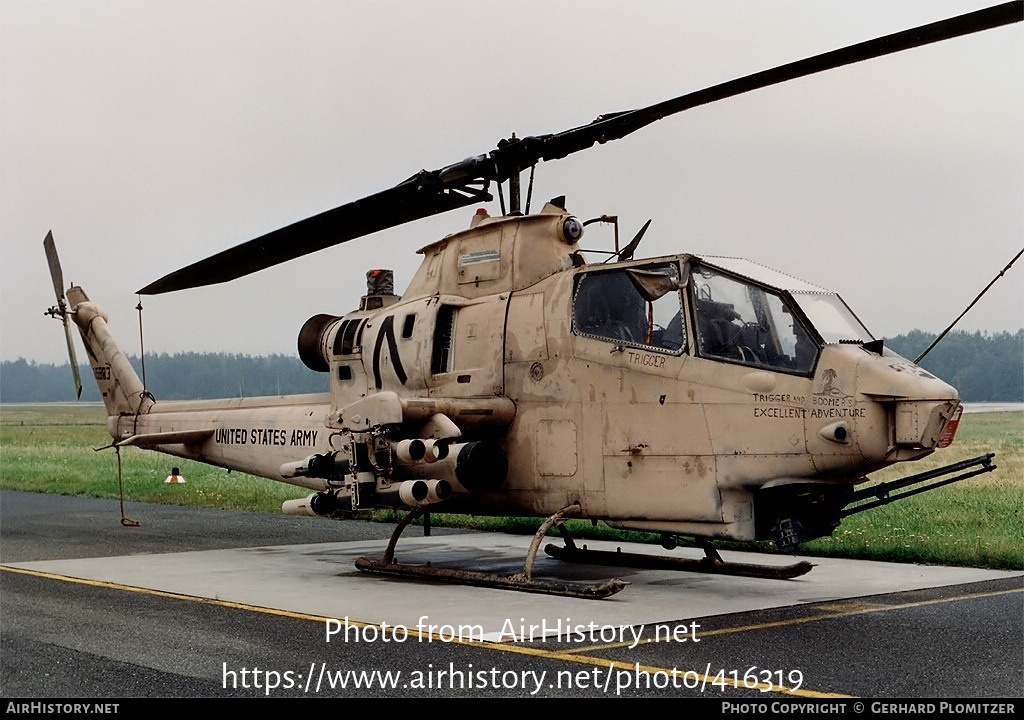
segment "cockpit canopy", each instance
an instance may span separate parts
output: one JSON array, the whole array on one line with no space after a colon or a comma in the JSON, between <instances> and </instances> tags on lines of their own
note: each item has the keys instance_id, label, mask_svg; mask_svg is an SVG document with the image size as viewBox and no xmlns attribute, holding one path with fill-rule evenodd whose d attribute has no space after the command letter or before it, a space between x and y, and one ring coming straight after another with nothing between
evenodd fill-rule
<instances>
[{"instance_id":1,"label":"cockpit canopy","mask_svg":"<svg viewBox=\"0 0 1024 720\"><path fill-rule=\"evenodd\" d=\"M678 356L687 352L714 359L797 374L812 374L821 346L839 342L868 342L874 339L837 294L744 259L685 257L671 260L663 259L606 268L583 269L577 276L573 309L573 332L578 335Z\"/></svg>"}]
</instances>

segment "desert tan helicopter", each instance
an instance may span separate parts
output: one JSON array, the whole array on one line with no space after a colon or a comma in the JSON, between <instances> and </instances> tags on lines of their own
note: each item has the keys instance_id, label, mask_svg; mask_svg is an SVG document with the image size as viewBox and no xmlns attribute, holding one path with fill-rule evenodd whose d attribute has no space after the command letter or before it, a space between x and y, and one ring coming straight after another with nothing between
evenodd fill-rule
<instances>
[{"instance_id":1,"label":"desert tan helicopter","mask_svg":"<svg viewBox=\"0 0 1024 720\"><path fill-rule=\"evenodd\" d=\"M392 226L493 199L488 187L496 182L503 216L476 210L468 228L424 246L422 265L400 297L389 271L372 270L359 308L342 316L316 315L298 333L298 353L308 367L327 374L329 391L315 395L159 403L146 389L113 338L102 310L76 285L66 291L51 234L44 241L58 302L48 313L63 320L74 367L69 318L78 326L104 401L115 448L138 446L308 488L309 497L284 503L285 513L341 517L381 507L410 510L397 526L382 560L358 560L360 570L584 597L604 597L623 588L622 580L580 584L533 576L542 536L571 516L660 534L667 548L680 536L694 536L707 555L699 560L599 552L577 547L564 530L565 547L548 546L547 553L569 561L653 566L781 578L796 577L812 568L807 562L772 567L723 562L711 542L774 540L783 551L832 532L849 513L994 469L990 454L869 490L854 490L872 470L928 455L952 441L961 410L956 389L881 346L838 295L746 260L678 255L641 260L633 256L648 226L597 263L580 243L587 225L568 212L561 197L530 213L533 169L540 160L553 160L633 132L668 115L776 83L1024 19L1024 2L1019 0L790 63L633 111L612 113L562 133L502 140L495 150L434 171L423 171L396 186L252 240L163 277L139 291L151 295L223 282ZM544 517L521 572L508 575L398 563L393 556L398 537L413 519L432 511ZM521 211L520 173L531 170L525 213Z\"/></svg>"}]
</instances>

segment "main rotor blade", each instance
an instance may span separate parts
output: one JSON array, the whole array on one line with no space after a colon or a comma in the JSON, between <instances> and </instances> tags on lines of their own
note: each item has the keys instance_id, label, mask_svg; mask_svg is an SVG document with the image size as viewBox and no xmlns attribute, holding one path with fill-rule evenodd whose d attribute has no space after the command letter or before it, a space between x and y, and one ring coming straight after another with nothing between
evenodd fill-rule
<instances>
[{"instance_id":1,"label":"main rotor blade","mask_svg":"<svg viewBox=\"0 0 1024 720\"><path fill-rule=\"evenodd\" d=\"M443 182L440 171L425 171L392 188L295 223L207 258L169 274L139 290L139 294L151 295L225 282L384 229L475 203L490 201L493 197L486 191L486 184L474 179L456 182Z\"/></svg>"},{"instance_id":2,"label":"main rotor blade","mask_svg":"<svg viewBox=\"0 0 1024 720\"><path fill-rule=\"evenodd\" d=\"M138 291L142 294L156 294L228 281L370 233L492 198L487 191L489 181L502 182L542 160L555 160L604 142L619 139L669 115L768 86L858 62L1024 20L1024 0L1014 1L870 40L739 78L636 110L606 114L591 123L554 134L504 140L487 155L476 156L438 170L424 171L392 188L301 221L215 255L170 274Z\"/></svg>"},{"instance_id":3,"label":"main rotor blade","mask_svg":"<svg viewBox=\"0 0 1024 720\"><path fill-rule=\"evenodd\" d=\"M551 135L524 138L518 142L514 141L492 153L501 176L493 179L502 179L541 160L554 160L590 147L594 144L619 139L660 119L695 107L742 94L754 90L836 68L1024 20L1024 0L1010 2L870 40L755 73L636 110L606 114L589 124Z\"/></svg>"}]
</instances>

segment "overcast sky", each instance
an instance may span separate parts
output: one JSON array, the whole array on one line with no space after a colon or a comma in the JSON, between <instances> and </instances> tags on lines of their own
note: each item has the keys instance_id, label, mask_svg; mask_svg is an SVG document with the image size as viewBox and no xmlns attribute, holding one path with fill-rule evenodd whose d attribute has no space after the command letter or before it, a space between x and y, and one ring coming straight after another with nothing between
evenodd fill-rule
<instances>
[{"instance_id":1,"label":"overcast sky","mask_svg":"<svg viewBox=\"0 0 1024 720\"><path fill-rule=\"evenodd\" d=\"M0 357L60 363L66 358L60 327L42 314L54 301L41 241L52 228L67 279L81 285L106 310L126 352L138 354L137 289L175 269L308 216L395 185L422 168L434 169L491 149L501 137L555 132L585 123L603 112L635 108L796 59L990 5L958 0L613 2L548 0L318 1L0 1ZM1020 23L761 90L668 118L625 139L537 167L535 201L565 194L569 209L583 219L616 213L627 238L653 218L638 257L687 252L747 257L839 292L876 336L945 328L1024 244L1024 26ZM392 267L399 293L418 266L417 248L469 225L472 207L372 235L223 285L143 298L146 352L294 353L297 331L308 316L354 310L371 267ZM1024 259L1005 276L958 327L969 330L1014 331L1024 326ZM611 238L590 226L586 246L610 246Z\"/></svg>"}]
</instances>

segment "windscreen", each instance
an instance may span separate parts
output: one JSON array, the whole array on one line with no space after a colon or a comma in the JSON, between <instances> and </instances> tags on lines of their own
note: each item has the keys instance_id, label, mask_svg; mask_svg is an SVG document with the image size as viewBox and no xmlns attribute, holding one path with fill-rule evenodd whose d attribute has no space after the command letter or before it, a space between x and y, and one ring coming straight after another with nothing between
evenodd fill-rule
<instances>
[{"instance_id":1,"label":"windscreen","mask_svg":"<svg viewBox=\"0 0 1024 720\"><path fill-rule=\"evenodd\" d=\"M812 293L794 292L793 297L819 334L826 343L835 343L843 341L869 342L874 339L839 296L831 293Z\"/></svg>"},{"instance_id":2,"label":"windscreen","mask_svg":"<svg viewBox=\"0 0 1024 720\"><path fill-rule=\"evenodd\" d=\"M796 373L811 373L816 362L818 347L783 293L720 272L707 266L700 266L693 272L691 285L700 355L753 366Z\"/></svg>"}]
</instances>

